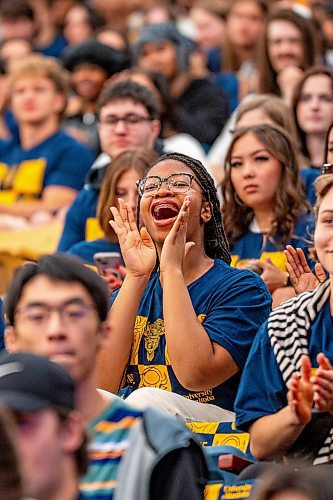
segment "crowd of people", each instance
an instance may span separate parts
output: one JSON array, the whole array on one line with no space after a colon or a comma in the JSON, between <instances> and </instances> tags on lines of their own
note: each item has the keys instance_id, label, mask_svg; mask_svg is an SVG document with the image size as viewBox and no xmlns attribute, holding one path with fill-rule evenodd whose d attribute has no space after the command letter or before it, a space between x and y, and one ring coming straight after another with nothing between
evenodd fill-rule
<instances>
[{"instance_id":1,"label":"crowd of people","mask_svg":"<svg viewBox=\"0 0 333 500\"><path fill-rule=\"evenodd\" d=\"M254 461L239 478L233 475L234 485L248 477L253 485L236 498L273 499L332 500L333 494L328 478L333 462L333 111L333 7L328 0L1 0L0 5L0 377L0 490L3 499L69 500L80 499L150 500L211 498L206 487L211 478L210 464L199 437L191 429L191 423L229 423L236 431L249 435L249 457ZM107 263L97 267L97 254Z\"/></svg>"}]
</instances>

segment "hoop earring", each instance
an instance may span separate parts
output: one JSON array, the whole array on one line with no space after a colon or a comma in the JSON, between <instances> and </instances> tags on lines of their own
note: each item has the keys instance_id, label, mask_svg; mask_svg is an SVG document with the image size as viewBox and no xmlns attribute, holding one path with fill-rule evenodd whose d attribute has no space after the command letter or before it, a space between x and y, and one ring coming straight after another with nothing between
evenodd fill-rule
<instances>
[{"instance_id":1,"label":"hoop earring","mask_svg":"<svg viewBox=\"0 0 333 500\"><path fill-rule=\"evenodd\" d=\"M245 206L244 202L240 199L236 191L234 193L234 199L237 205L238 205L242 207L243 207Z\"/></svg>"}]
</instances>

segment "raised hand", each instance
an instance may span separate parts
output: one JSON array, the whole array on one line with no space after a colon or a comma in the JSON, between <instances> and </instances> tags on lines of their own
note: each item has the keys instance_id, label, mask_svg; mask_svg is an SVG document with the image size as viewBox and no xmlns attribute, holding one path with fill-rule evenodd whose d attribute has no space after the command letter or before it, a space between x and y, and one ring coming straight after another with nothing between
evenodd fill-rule
<instances>
[{"instance_id":1,"label":"raised hand","mask_svg":"<svg viewBox=\"0 0 333 500\"><path fill-rule=\"evenodd\" d=\"M313 274L308 264L305 256L303 250L299 248L295 249L292 245L287 245L284 253L287 259L286 268L289 274L292 286L297 294L313 290L326 279L326 274L321 264L317 263L315 266L315 274Z\"/></svg>"},{"instance_id":2,"label":"raised hand","mask_svg":"<svg viewBox=\"0 0 333 500\"><path fill-rule=\"evenodd\" d=\"M320 411L333 413L333 368L331 363L329 359L322 353L317 355L317 360L319 367L317 370L315 375L311 377L311 381L313 385L314 391L314 401L315 407Z\"/></svg>"},{"instance_id":3,"label":"raised hand","mask_svg":"<svg viewBox=\"0 0 333 500\"><path fill-rule=\"evenodd\" d=\"M193 242L186 242L186 237L189 214L190 206L190 197L186 196L182 206L178 214L177 218L165 240L163 246L160 259L160 270L162 274L168 270L174 271L182 269L183 262L188 252L196 244Z\"/></svg>"},{"instance_id":4,"label":"raised hand","mask_svg":"<svg viewBox=\"0 0 333 500\"><path fill-rule=\"evenodd\" d=\"M298 423L305 425L311 420L314 393L314 389L310 379L311 373L311 363L308 356L303 356L301 362L301 375L293 374L287 396L288 404L297 417L299 422Z\"/></svg>"},{"instance_id":5,"label":"raised hand","mask_svg":"<svg viewBox=\"0 0 333 500\"><path fill-rule=\"evenodd\" d=\"M133 212L129 205L125 203L123 199L119 198L119 210L115 207L111 207L111 211L114 219L109 221L111 226L118 237L122 255L124 260L127 271L127 275L138 277L148 277L153 270L156 262L156 250L153 242L145 227L142 227L139 232L135 221Z\"/></svg>"}]
</instances>

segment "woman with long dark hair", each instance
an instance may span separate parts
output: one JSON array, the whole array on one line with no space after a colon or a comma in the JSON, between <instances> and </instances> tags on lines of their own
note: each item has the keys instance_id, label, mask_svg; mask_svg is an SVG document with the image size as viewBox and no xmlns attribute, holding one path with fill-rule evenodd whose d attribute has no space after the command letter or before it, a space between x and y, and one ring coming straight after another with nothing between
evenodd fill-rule
<instances>
[{"instance_id":1,"label":"woman with long dark hair","mask_svg":"<svg viewBox=\"0 0 333 500\"><path fill-rule=\"evenodd\" d=\"M253 264L273 295L280 289L288 287L289 290L282 294L284 298L293 293L288 281L288 274L286 270L286 260L283 251L287 243L295 245L306 251L310 241L310 233L312 218L309 212L309 206L304 196L300 182L298 165L294 146L289 137L283 130L275 126L263 124L236 130L226 160L225 177L222 183L222 211L226 234L230 243L234 266L241 267ZM279 299L275 298L274 306Z\"/></svg>"}]
</instances>

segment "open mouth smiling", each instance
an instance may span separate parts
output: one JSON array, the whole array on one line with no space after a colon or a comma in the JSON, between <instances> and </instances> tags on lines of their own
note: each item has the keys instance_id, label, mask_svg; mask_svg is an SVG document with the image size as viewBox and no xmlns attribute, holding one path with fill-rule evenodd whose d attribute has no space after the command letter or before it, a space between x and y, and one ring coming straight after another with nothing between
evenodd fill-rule
<instances>
[{"instance_id":1,"label":"open mouth smiling","mask_svg":"<svg viewBox=\"0 0 333 500\"><path fill-rule=\"evenodd\" d=\"M174 222L178 215L180 208L175 203L171 202L163 201L165 202L160 202L153 205L151 209L152 216L154 221L156 225L161 226L167 225Z\"/></svg>"}]
</instances>

